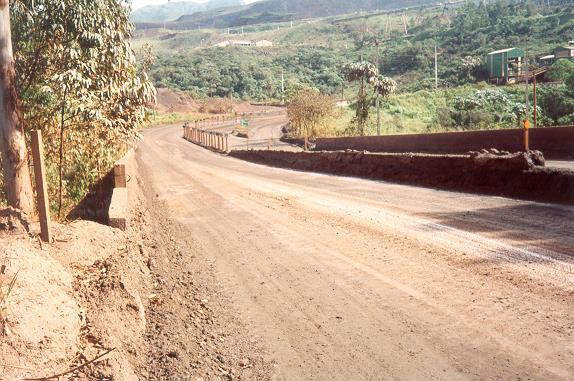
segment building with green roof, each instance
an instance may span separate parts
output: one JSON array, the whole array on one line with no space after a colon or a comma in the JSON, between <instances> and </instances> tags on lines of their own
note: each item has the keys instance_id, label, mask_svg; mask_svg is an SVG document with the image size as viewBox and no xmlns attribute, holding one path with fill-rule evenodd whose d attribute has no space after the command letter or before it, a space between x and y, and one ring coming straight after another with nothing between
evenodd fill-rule
<instances>
[{"instance_id":1,"label":"building with green roof","mask_svg":"<svg viewBox=\"0 0 574 381\"><path fill-rule=\"evenodd\" d=\"M517 81L519 77L523 75L523 63L525 55L524 49L516 48L507 48L491 52L487 56L487 68L490 82L503 83L513 83Z\"/></svg>"}]
</instances>

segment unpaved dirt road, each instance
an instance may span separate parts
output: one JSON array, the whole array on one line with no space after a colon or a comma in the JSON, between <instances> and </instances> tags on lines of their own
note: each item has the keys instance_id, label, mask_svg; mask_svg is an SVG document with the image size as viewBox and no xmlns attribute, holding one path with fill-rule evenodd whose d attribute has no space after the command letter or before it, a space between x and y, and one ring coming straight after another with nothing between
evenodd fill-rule
<instances>
[{"instance_id":1,"label":"unpaved dirt road","mask_svg":"<svg viewBox=\"0 0 574 381\"><path fill-rule=\"evenodd\" d=\"M170 219L184 227L200 251L191 263L199 267L207 260L216 268L214 287L249 331L263 345L268 361L276 364L267 376L272 379L358 380L363 379L573 379L574 373L574 208L429 189L387 183L285 170L247 163L205 150L182 139L179 125L147 130L138 154L148 182L167 207Z\"/></svg>"},{"instance_id":2,"label":"unpaved dirt road","mask_svg":"<svg viewBox=\"0 0 574 381\"><path fill-rule=\"evenodd\" d=\"M300 148L281 141L282 134L282 128L287 122L287 117L285 108L275 107L269 107L266 114L255 116L257 117L245 117L249 121L248 134L248 138L230 135L228 144L230 149L266 149L271 148L285 150L301 150ZM206 129L221 132L231 132L237 125L236 121L232 121L221 124L208 125Z\"/></svg>"}]
</instances>

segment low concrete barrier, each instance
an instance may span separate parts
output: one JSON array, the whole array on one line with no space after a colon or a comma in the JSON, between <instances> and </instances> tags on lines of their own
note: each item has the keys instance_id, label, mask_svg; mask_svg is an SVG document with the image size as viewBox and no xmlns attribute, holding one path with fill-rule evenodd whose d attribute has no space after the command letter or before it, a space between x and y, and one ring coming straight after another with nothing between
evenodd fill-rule
<instances>
[{"instance_id":1,"label":"low concrete barrier","mask_svg":"<svg viewBox=\"0 0 574 381\"><path fill-rule=\"evenodd\" d=\"M316 140L316 151L332 151L349 149L374 152L388 152L393 153L408 152L444 154L463 154L467 152L493 148L514 152L523 150L523 129L505 129L501 130L492 130L419 134L375 136L320 138ZM542 151L547 159L574 159L574 127L548 127L529 129L530 149Z\"/></svg>"},{"instance_id":2,"label":"low concrete barrier","mask_svg":"<svg viewBox=\"0 0 574 381\"><path fill-rule=\"evenodd\" d=\"M108 224L114 228L118 228L122 230L126 230L128 226L128 193L127 184L130 178L129 174L132 168L131 164L134 158L134 149L129 149L125 156L117 162L115 163L113 172L114 174L114 187L108 211Z\"/></svg>"},{"instance_id":3,"label":"low concrete barrier","mask_svg":"<svg viewBox=\"0 0 574 381\"><path fill-rule=\"evenodd\" d=\"M529 159L525 161L512 159L496 158L487 159L465 155L394 154L383 154L339 151L331 152L299 152L246 150L232 151L228 155L245 160L285 168L348 176L352 176L459 191L465 191L540 201L561 203L574 205L574 171L560 170L534 166Z\"/></svg>"}]
</instances>

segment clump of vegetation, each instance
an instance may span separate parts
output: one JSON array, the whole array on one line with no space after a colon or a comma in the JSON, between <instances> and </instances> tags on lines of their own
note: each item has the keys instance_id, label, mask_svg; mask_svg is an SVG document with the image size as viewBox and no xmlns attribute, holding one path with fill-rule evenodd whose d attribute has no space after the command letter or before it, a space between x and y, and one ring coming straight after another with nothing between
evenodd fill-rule
<instances>
[{"instance_id":1,"label":"clump of vegetation","mask_svg":"<svg viewBox=\"0 0 574 381\"><path fill-rule=\"evenodd\" d=\"M304 146L307 151L309 146L308 143L309 139L324 135L324 131L332 117L335 115L335 107L333 98L311 89L308 89L300 91L291 99L287 109L292 134L297 137L304 137Z\"/></svg>"},{"instance_id":2,"label":"clump of vegetation","mask_svg":"<svg viewBox=\"0 0 574 381\"><path fill-rule=\"evenodd\" d=\"M16 272L11 278L5 288L3 283L0 277L0 336L5 336L7 329L7 312L8 302L17 280L18 276L18 272ZM0 275L3 275L6 266L2 266L2 271Z\"/></svg>"}]
</instances>

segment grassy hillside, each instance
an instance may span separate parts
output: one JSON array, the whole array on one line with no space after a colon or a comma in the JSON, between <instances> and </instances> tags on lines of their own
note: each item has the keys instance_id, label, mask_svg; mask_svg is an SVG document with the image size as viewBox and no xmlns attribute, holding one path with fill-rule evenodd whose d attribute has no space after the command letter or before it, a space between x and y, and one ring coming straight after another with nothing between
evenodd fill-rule
<instances>
[{"instance_id":1,"label":"grassy hillside","mask_svg":"<svg viewBox=\"0 0 574 381\"><path fill-rule=\"evenodd\" d=\"M559 4L549 7L535 6L530 3L506 4L501 0L485 5L465 4L452 7L439 7L403 12L374 12L362 15L352 14L295 22L291 28L290 21L244 26L245 35L239 35L241 28L230 28L231 35L227 35L227 29L203 29L198 31L168 32L146 38L141 30L135 45L151 44L160 56L150 74L158 85L180 89L199 97L210 96L231 96L251 100L282 99L280 73L284 73L287 94L303 87L312 87L337 97L341 95L341 87L345 88L345 98L354 98L357 86L345 82L340 71L344 65L362 58L378 64L380 71L398 81L398 93L384 104L383 120L394 127L389 132L504 127L514 127L525 95L520 87L500 87L493 93L483 91L492 87L485 84L485 55L492 50L515 46L525 48L531 63L574 38L574 4ZM225 39L272 40L273 48L213 48L214 44ZM566 114L542 109L539 119L555 125ZM438 49L438 70L440 90L434 91L434 46ZM466 105L483 102L482 108L470 109ZM496 99L497 105L488 105L489 99Z\"/></svg>"},{"instance_id":2,"label":"grassy hillside","mask_svg":"<svg viewBox=\"0 0 574 381\"><path fill-rule=\"evenodd\" d=\"M330 0L263 0L249 5L195 12L183 16L168 24L169 29L185 30L197 28L197 24L212 28L222 28L274 22L281 22L330 16L355 12L370 12L380 10L386 10L415 7L432 3L436 3L436 0L358 0L352 1ZM155 24L141 23L137 27L141 29L153 28Z\"/></svg>"},{"instance_id":3,"label":"grassy hillside","mask_svg":"<svg viewBox=\"0 0 574 381\"><path fill-rule=\"evenodd\" d=\"M198 12L217 9L219 8L239 6L243 4L242 0L211 0L206 3L201 3L193 1L182 1L168 2L164 4L156 5L151 5L140 8L132 12L131 17L132 22L139 23L161 23L169 21L174 21L184 15L189 15Z\"/></svg>"}]
</instances>

